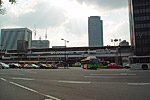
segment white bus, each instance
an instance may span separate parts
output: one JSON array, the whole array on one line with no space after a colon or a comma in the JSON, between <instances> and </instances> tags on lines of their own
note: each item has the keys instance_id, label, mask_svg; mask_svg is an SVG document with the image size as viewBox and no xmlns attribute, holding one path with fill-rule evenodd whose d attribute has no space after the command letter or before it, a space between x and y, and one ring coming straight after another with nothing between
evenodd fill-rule
<instances>
[{"instance_id":1,"label":"white bus","mask_svg":"<svg viewBox=\"0 0 150 100\"><path fill-rule=\"evenodd\" d=\"M132 69L141 69L146 70L150 69L150 56L130 56L129 59L129 65L131 68Z\"/></svg>"}]
</instances>

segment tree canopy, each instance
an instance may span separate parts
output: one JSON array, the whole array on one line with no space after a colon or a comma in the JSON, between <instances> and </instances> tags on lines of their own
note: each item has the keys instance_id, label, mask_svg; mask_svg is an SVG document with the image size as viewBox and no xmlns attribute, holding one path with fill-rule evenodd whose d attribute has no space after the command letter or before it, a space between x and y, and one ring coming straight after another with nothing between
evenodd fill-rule
<instances>
[{"instance_id":1,"label":"tree canopy","mask_svg":"<svg viewBox=\"0 0 150 100\"><path fill-rule=\"evenodd\" d=\"M5 14L6 10L6 8L2 8L2 4L4 3L3 0L0 0L0 14ZM12 4L16 3L16 0L10 0L8 1Z\"/></svg>"},{"instance_id":2,"label":"tree canopy","mask_svg":"<svg viewBox=\"0 0 150 100\"><path fill-rule=\"evenodd\" d=\"M16 3L16 0L9 0L9 1L11 4ZM4 1L0 0L0 8L2 6L3 2Z\"/></svg>"}]
</instances>

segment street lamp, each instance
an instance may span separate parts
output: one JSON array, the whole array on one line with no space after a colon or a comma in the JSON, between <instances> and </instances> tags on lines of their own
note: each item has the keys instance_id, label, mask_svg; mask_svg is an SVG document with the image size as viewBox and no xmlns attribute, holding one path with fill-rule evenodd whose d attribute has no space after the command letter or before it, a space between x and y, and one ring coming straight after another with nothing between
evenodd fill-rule
<instances>
[{"instance_id":1,"label":"street lamp","mask_svg":"<svg viewBox=\"0 0 150 100\"><path fill-rule=\"evenodd\" d=\"M121 39L113 39L115 40L111 39L111 42L114 42L114 47L115 45L115 43L119 41L120 43L121 41Z\"/></svg>"},{"instance_id":2,"label":"street lamp","mask_svg":"<svg viewBox=\"0 0 150 100\"><path fill-rule=\"evenodd\" d=\"M122 61L121 52L121 45L119 45L118 49L118 53L120 53L119 62L120 65L122 65Z\"/></svg>"},{"instance_id":3,"label":"street lamp","mask_svg":"<svg viewBox=\"0 0 150 100\"><path fill-rule=\"evenodd\" d=\"M63 39L60 39L65 41L65 49L66 47L66 43L68 43L70 42L62 38Z\"/></svg>"},{"instance_id":4,"label":"street lamp","mask_svg":"<svg viewBox=\"0 0 150 100\"><path fill-rule=\"evenodd\" d=\"M121 39L120 39L114 38L116 39L111 39L111 42L114 42L114 48L116 51L116 56L115 61L117 64L122 62L121 59L121 47L119 42L119 47L117 49L117 44L115 47L115 43L119 41L120 43L121 41ZM120 50L120 56L119 58L118 54ZM120 57L120 61L119 59Z\"/></svg>"},{"instance_id":5,"label":"street lamp","mask_svg":"<svg viewBox=\"0 0 150 100\"><path fill-rule=\"evenodd\" d=\"M64 67L67 67L66 63L67 59L66 50L66 43L68 43L70 42L62 38L61 41L62 39L65 43L65 60Z\"/></svg>"}]
</instances>

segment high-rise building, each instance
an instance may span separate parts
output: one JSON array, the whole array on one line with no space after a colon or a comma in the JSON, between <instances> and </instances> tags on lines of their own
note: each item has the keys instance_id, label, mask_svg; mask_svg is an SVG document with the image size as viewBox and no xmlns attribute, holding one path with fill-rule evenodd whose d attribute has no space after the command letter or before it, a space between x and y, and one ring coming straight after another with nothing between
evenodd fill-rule
<instances>
[{"instance_id":1,"label":"high-rise building","mask_svg":"<svg viewBox=\"0 0 150 100\"><path fill-rule=\"evenodd\" d=\"M150 27L150 0L129 0L129 17L130 29L131 45L134 47L135 55L142 55L140 56L146 55L150 55Z\"/></svg>"},{"instance_id":2,"label":"high-rise building","mask_svg":"<svg viewBox=\"0 0 150 100\"><path fill-rule=\"evenodd\" d=\"M32 40L32 48L37 49L45 48L49 48L49 41L47 40Z\"/></svg>"},{"instance_id":3,"label":"high-rise building","mask_svg":"<svg viewBox=\"0 0 150 100\"><path fill-rule=\"evenodd\" d=\"M100 16L90 16L88 19L88 30L89 44L90 47L96 47L103 46L103 22L100 18Z\"/></svg>"},{"instance_id":4,"label":"high-rise building","mask_svg":"<svg viewBox=\"0 0 150 100\"><path fill-rule=\"evenodd\" d=\"M23 40L27 41L28 45L27 43L28 47L26 48L29 49L31 48L32 35L32 31L27 28L16 28L12 29L1 29L1 46L2 44L1 49L12 50L17 50L17 43L19 40Z\"/></svg>"}]
</instances>

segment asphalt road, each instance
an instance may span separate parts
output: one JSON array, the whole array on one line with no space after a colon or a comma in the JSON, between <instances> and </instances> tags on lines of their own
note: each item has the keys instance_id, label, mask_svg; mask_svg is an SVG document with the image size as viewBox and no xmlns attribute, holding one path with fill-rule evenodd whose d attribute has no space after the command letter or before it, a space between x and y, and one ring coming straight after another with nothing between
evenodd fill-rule
<instances>
[{"instance_id":1,"label":"asphalt road","mask_svg":"<svg viewBox=\"0 0 150 100\"><path fill-rule=\"evenodd\" d=\"M140 70L120 69L105 69L91 70L87 70L79 68L71 68L69 69L0 69L0 100L150 100L150 70Z\"/></svg>"}]
</instances>

